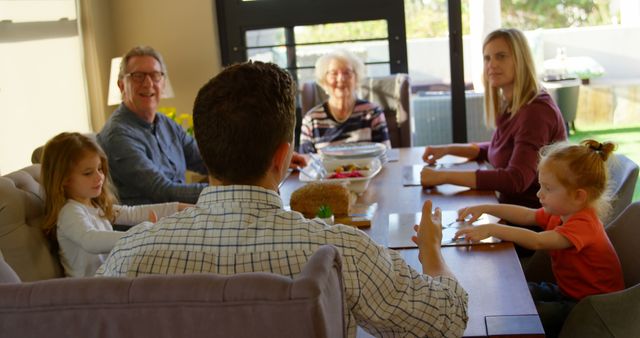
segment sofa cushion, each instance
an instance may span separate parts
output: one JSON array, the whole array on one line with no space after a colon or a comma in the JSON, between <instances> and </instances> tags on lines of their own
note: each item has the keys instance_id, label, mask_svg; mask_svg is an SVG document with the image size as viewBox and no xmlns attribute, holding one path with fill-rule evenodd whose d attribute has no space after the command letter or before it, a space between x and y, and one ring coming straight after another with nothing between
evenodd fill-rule
<instances>
[{"instance_id":1,"label":"sofa cushion","mask_svg":"<svg viewBox=\"0 0 640 338\"><path fill-rule=\"evenodd\" d=\"M20 279L10 266L5 262L1 255L0 256L0 284L5 283L20 283Z\"/></svg>"},{"instance_id":2,"label":"sofa cushion","mask_svg":"<svg viewBox=\"0 0 640 338\"><path fill-rule=\"evenodd\" d=\"M52 251L50 244L40 229L44 210L44 196L39 181L40 165L33 165L0 177L0 248L6 261L23 281L30 281L61 277L63 273L58 260L57 253Z\"/></svg>"}]
</instances>

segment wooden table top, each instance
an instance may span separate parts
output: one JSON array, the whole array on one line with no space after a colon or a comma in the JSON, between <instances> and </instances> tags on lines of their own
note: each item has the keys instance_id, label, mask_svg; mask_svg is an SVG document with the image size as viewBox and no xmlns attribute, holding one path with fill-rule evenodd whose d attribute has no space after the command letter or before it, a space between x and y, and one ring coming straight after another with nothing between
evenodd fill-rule
<instances>
[{"instance_id":1,"label":"wooden table top","mask_svg":"<svg viewBox=\"0 0 640 338\"><path fill-rule=\"evenodd\" d=\"M443 247L442 252L445 260L469 295L468 324L464 336L469 337L495 335L505 336L523 334L530 336L543 336L541 324L527 286L522 269L512 243L504 243L470 246ZM482 203L498 203L495 194L489 191L479 191L452 185L444 185L431 189L424 189L418 186L403 187L402 170L403 166L415 164L423 164L421 158L424 148L399 148L399 161L386 163L381 171L371 182L366 192L359 196L358 203L369 204L378 202L378 208L370 228L362 229L378 243L386 247L388 232L388 214L393 213L419 213L425 200L432 199L434 207L439 207L443 210L456 210L464 206ZM292 192L304 184L294 172L279 189L284 203L288 204ZM417 249L398 249L409 265L421 272ZM364 331L359 330L358 337L368 337Z\"/></svg>"}]
</instances>

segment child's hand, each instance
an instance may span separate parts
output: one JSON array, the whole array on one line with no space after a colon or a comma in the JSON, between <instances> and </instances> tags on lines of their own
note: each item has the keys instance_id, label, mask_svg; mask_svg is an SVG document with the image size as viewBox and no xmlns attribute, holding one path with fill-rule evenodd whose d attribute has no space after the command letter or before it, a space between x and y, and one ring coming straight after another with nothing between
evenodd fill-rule
<instances>
[{"instance_id":1,"label":"child's hand","mask_svg":"<svg viewBox=\"0 0 640 338\"><path fill-rule=\"evenodd\" d=\"M458 210L458 216L457 220L460 221L464 221L469 223L473 223L474 222L481 217L484 212L484 209L482 205L476 205L478 206L473 206L462 208ZM471 214L471 218L467 219L467 218Z\"/></svg>"},{"instance_id":2,"label":"child's hand","mask_svg":"<svg viewBox=\"0 0 640 338\"><path fill-rule=\"evenodd\" d=\"M454 241L462 237L471 242L477 242L487 238L491 236L489 232L489 227L486 225L480 225L476 226L471 226L463 228L457 231L454 237Z\"/></svg>"},{"instance_id":3,"label":"child's hand","mask_svg":"<svg viewBox=\"0 0 640 338\"><path fill-rule=\"evenodd\" d=\"M439 248L441 244L442 236L441 213L440 208L436 208L434 214L431 213L432 207L432 202L428 199L423 205L421 221L419 225L414 225L414 230L416 231L416 235L412 236L412 241L417 244L420 249L424 248L426 246Z\"/></svg>"},{"instance_id":4,"label":"child's hand","mask_svg":"<svg viewBox=\"0 0 640 338\"><path fill-rule=\"evenodd\" d=\"M152 210L150 210L149 213L149 222L154 223L156 223L158 221L158 217L156 213Z\"/></svg>"},{"instance_id":5,"label":"child's hand","mask_svg":"<svg viewBox=\"0 0 640 338\"><path fill-rule=\"evenodd\" d=\"M195 206L194 204L184 203L180 203L182 202L178 203L178 211L181 211L188 208Z\"/></svg>"}]
</instances>

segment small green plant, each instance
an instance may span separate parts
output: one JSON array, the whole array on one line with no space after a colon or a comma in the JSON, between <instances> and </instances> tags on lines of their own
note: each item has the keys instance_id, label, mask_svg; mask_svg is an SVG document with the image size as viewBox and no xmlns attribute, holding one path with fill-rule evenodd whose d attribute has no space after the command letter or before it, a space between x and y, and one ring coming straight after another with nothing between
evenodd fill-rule
<instances>
[{"instance_id":1,"label":"small green plant","mask_svg":"<svg viewBox=\"0 0 640 338\"><path fill-rule=\"evenodd\" d=\"M333 214L331 208L327 205L323 205L321 206L320 206L317 213L317 217L325 219L331 217Z\"/></svg>"}]
</instances>

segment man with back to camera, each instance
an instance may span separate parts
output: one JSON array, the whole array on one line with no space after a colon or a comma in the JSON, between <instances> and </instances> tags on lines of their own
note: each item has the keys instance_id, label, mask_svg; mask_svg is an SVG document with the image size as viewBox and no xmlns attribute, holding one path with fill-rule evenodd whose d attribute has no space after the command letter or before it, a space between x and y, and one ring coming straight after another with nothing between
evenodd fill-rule
<instances>
[{"instance_id":1,"label":"man with back to camera","mask_svg":"<svg viewBox=\"0 0 640 338\"><path fill-rule=\"evenodd\" d=\"M294 107L295 84L287 72L270 63L249 62L229 66L200 89L194 105L194 125L200 151L209 171L209 185L201 193L196 206L161 220L147 229L133 229L118 242L98 274L108 276L136 276L142 274L166 274L200 272L228 274L256 271L264 271L295 277L316 249L327 243L337 247L342 257L348 331L350 337L354 337L357 325L378 336L461 336L466 326L467 316L467 294L455 278L441 256L441 214L438 208L432 220L430 200L423 205L423 216L413 241L418 244L422 273L415 271L394 251L379 246L360 230L346 225L329 226L320 221L306 219L298 212L284 210L277 188L288 168L294 145L295 112Z\"/></svg>"}]
</instances>

